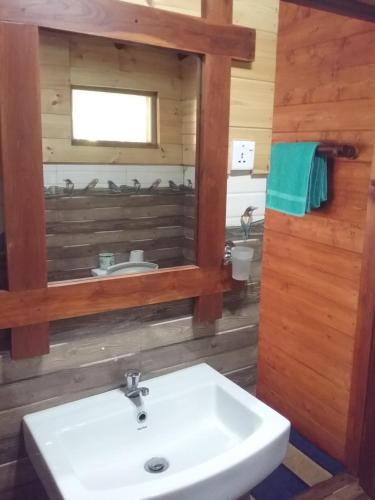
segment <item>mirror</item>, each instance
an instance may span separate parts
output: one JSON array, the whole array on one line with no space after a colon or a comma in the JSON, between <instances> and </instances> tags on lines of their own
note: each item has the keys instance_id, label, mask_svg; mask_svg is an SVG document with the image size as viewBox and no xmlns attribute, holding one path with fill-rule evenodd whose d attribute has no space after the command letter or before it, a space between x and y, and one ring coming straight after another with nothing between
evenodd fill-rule
<instances>
[{"instance_id":1,"label":"mirror","mask_svg":"<svg viewBox=\"0 0 375 500\"><path fill-rule=\"evenodd\" d=\"M49 281L143 272L194 263L194 224L197 109L199 105L200 58L195 55L93 37L47 31L40 32L41 85L45 205Z\"/></svg>"},{"instance_id":2,"label":"mirror","mask_svg":"<svg viewBox=\"0 0 375 500\"><path fill-rule=\"evenodd\" d=\"M261 263L263 244L263 238L265 207L266 187L266 176L261 175L251 176L249 171L244 172L233 170L228 178L227 189L226 224L226 240L237 246L253 248L253 253L249 278L249 282L254 283L258 286L260 280L261 270Z\"/></svg>"}]
</instances>

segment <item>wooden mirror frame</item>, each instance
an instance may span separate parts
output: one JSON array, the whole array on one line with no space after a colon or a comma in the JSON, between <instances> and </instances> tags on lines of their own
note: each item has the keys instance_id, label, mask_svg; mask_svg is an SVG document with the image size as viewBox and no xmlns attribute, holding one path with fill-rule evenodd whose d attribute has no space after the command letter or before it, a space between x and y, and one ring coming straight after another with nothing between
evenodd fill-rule
<instances>
[{"instance_id":1,"label":"wooden mirror frame","mask_svg":"<svg viewBox=\"0 0 375 500\"><path fill-rule=\"evenodd\" d=\"M224 250L231 63L232 58L247 61L254 60L256 30L232 25L232 0L202 0L202 17L190 16L114 0L0 0L0 161L3 195L4 223L6 240L8 290L0 290L0 329L11 328L11 352L14 360L49 353L48 326L49 321L187 298L196 297L195 317L199 322L218 319L222 312L222 293L237 286L231 278L230 269L222 266ZM201 87L201 106L198 114L196 236L197 265L170 268L149 274L84 279L47 283L47 266L44 202L39 60L39 28L97 36L196 53L202 56Z\"/></svg>"}]
</instances>

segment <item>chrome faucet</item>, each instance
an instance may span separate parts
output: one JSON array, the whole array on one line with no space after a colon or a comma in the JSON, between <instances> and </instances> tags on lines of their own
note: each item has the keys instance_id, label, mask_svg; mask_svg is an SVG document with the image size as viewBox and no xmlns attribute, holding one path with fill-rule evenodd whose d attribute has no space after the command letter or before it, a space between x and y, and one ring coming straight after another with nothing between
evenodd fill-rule
<instances>
[{"instance_id":1,"label":"chrome faucet","mask_svg":"<svg viewBox=\"0 0 375 500\"><path fill-rule=\"evenodd\" d=\"M126 385L125 396L129 398L136 398L140 396L140 395L145 396L149 394L149 389L145 387L138 387L141 377L141 372L137 370L131 370L126 373Z\"/></svg>"},{"instance_id":2,"label":"chrome faucet","mask_svg":"<svg viewBox=\"0 0 375 500\"><path fill-rule=\"evenodd\" d=\"M231 240L227 240L225 243L224 252L224 265L227 265L231 263L232 259L232 249L235 245L234 244Z\"/></svg>"}]
</instances>

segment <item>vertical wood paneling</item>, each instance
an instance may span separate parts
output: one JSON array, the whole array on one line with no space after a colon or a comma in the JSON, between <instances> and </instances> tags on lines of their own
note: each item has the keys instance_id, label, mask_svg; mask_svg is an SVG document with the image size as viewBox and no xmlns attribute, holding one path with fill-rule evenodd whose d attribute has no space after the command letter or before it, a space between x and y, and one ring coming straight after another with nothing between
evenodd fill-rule
<instances>
[{"instance_id":1,"label":"vertical wood paneling","mask_svg":"<svg viewBox=\"0 0 375 500\"><path fill-rule=\"evenodd\" d=\"M347 442L353 429L348 427L350 394L357 389L352 377L361 268L365 236L366 206L373 138L371 132L375 127L375 68L372 47L375 34L375 26L370 23L282 2L280 12L280 27L276 76L273 141L327 140L352 142L360 147L360 158L354 162L336 161L330 172L330 199L325 207L302 218L292 217L270 210L266 214L265 250L262 281L259 364L257 392L260 397L283 413L313 441L341 460L347 462L355 451ZM320 376L320 381L307 387L307 381ZM270 356L270 348L279 350L282 355Z\"/></svg>"},{"instance_id":2,"label":"vertical wood paneling","mask_svg":"<svg viewBox=\"0 0 375 500\"><path fill-rule=\"evenodd\" d=\"M357 472L363 485L370 496L374 498L375 494L375 399L373 383L375 379L375 268L374 264L375 248L375 149L374 152L371 171L371 178L368 196L368 203L366 233L360 289L360 297L356 336L353 378L353 386L350 404L348 450L356 450L351 456L350 465L353 470Z\"/></svg>"},{"instance_id":3,"label":"vertical wood paneling","mask_svg":"<svg viewBox=\"0 0 375 500\"><path fill-rule=\"evenodd\" d=\"M198 168L197 177L198 201L198 211L196 219L197 233L197 265L201 267L218 269L222 266L225 240L226 200L227 172L228 143L231 59L227 57L206 55L203 62L201 92L201 120L199 124ZM222 293L210 296L196 298L195 317L200 321L213 321L220 317L222 312ZM213 19L215 22L230 23L232 16L232 3L225 0L202 0L202 14L209 20Z\"/></svg>"},{"instance_id":4,"label":"vertical wood paneling","mask_svg":"<svg viewBox=\"0 0 375 500\"><path fill-rule=\"evenodd\" d=\"M47 287L47 279L44 216L44 205L42 159L40 95L40 87L38 67L39 61L39 35L36 27L2 23L0 27L0 58L2 65L0 76L0 103L1 157L0 162L2 170L4 209L4 221L6 240L8 288L12 291ZM12 329L12 353L15 359L48 353L48 324L41 324ZM19 118L22 109L22 119Z\"/></svg>"}]
</instances>

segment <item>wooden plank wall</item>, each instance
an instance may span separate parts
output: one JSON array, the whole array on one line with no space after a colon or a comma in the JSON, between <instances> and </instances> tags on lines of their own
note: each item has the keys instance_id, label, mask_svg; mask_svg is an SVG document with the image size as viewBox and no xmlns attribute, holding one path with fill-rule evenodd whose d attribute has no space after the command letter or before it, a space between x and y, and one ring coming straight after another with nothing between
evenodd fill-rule
<instances>
[{"instance_id":1,"label":"wooden plank wall","mask_svg":"<svg viewBox=\"0 0 375 500\"><path fill-rule=\"evenodd\" d=\"M125 371L131 368L140 368L147 378L205 361L249 390L253 390L256 371L259 282L250 284L246 293L233 293L226 296L223 318L214 324L195 326L192 319L193 305L190 300L133 309L52 323L50 329L51 351L48 356L15 362L10 359L7 349L6 337L0 336L1 347L0 364L0 499L5 500L43 500L40 485L25 453L21 432L22 415L114 388L122 384Z\"/></svg>"},{"instance_id":2,"label":"wooden plank wall","mask_svg":"<svg viewBox=\"0 0 375 500\"><path fill-rule=\"evenodd\" d=\"M5 237L4 228L3 213L2 198L2 194L0 194L0 290L5 289L7 285L6 272L6 252ZM0 174L0 193L2 193L2 179Z\"/></svg>"},{"instance_id":3,"label":"wooden plank wall","mask_svg":"<svg viewBox=\"0 0 375 500\"><path fill-rule=\"evenodd\" d=\"M98 267L98 254L102 252L114 252L116 263L127 261L131 250L140 249L145 250L145 260L157 263L161 267L171 267L184 264L185 196L193 197L193 195L163 189L157 194L142 193L133 195L115 194L101 194L50 197L46 197L46 225L49 281L91 277L91 269ZM189 231L194 225L194 220L188 219Z\"/></svg>"},{"instance_id":4,"label":"wooden plank wall","mask_svg":"<svg viewBox=\"0 0 375 500\"><path fill-rule=\"evenodd\" d=\"M235 293L225 296L224 317L214 324L197 327L192 320L192 301L183 301L51 323L51 355L18 362L9 359L9 336L1 333L0 341L0 500L45 500L44 494L23 448L20 428L21 418L25 414L112 388L120 385L124 371L132 367L140 367L148 377L194 363L205 361L224 373L244 387L253 388L256 374L260 255L262 247L260 238L256 251L256 262L253 269L253 282L248 286L247 293ZM266 172L271 134L271 119L276 43L278 0L234 0L234 22L257 29L256 61L250 66L235 63L232 70L232 88L238 89L232 95L231 137L257 140L256 169ZM200 16L200 0L133 0L134 3L159 7ZM53 104L53 114L64 114L64 94L59 94L65 87L56 87L59 91L57 96L52 83L49 103ZM112 163L118 161L115 154L109 160L106 152L95 149L97 161ZM185 217L193 225L193 209L191 200L186 202ZM59 63L49 75L59 77ZM186 230L187 239L193 235L192 231ZM45 155L51 158L51 151L45 151ZM74 157L73 161L83 161Z\"/></svg>"},{"instance_id":5,"label":"wooden plank wall","mask_svg":"<svg viewBox=\"0 0 375 500\"><path fill-rule=\"evenodd\" d=\"M251 140L256 141L255 164L255 173L268 173L269 150L271 139L275 69L276 37L277 32L279 0L233 0L233 23L238 24L256 29L256 48L255 61L251 64L236 62L232 63L231 97L231 111L229 137L230 141L234 139ZM133 3L160 8L197 16L201 15L200 0L129 0ZM232 153L229 149L229 158Z\"/></svg>"},{"instance_id":6,"label":"wooden plank wall","mask_svg":"<svg viewBox=\"0 0 375 500\"><path fill-rule=\"evenodd\" d=\"M90 37L71 37L71 47L69 51L69 37L44 33L41 39L41 68L44 135L44 161L59 163L120 163L192 164L194 155L194 139L189 118L183 120L183 144L185 151L182 160L181 141L177 136L181 105L177 98L181 91L178 85L182 82L170 73L176 61L164 50L160 70L160 83L165 105L165 115L169 115L161 126L162 149L141 151L135 148L92 148L88 146L70 146L70 105L69 88L70 84L124 87L129 83L129 70L138 70L142 78L137 78L136 86L143 85L145 90L149 90L150 81L154 81L155 66L150 63L150 57L139 48L126 47L122 50L114 49L112 42L96 41ZM255 169L256 173L266 173L268 169L269 148L271 141L272 117L272 105L274 89L278 0L233 0L233 22L257 29L256 54L254 63L234 62L232 67L231 110L229 139L256 140ZM134 3L200 16L200 0L130 0ZM150 66L154 75L150 79Z\"/></svg>"},{"instance_id":7,"label":"wooden plank wall","mask_svg":"<svg viewBox=\"0 0 375 500\"><path fill-rule=\"evenodd\" d=\"M261 300L260 348L257 392L261 398L287 416L300 431L332 455L346 462L346 444L354 346L370 166L375 123L375 24L281 2L279 26L273 141L328 140L353 143L359 146L361 156L355 161L337 160L330 171L330 200L324 208L301 219L270 211L266 214Z\"/></svg>"},{"instance_id":8,"label":"wooden plank wall","mask_svg":"<svg viewBox=\"0 0 375 500\"><path fill-rule=\"evenodd\" d=\"M131 164L168 164L177 165L182 163L182 131L181 98L182 89L181 64L176 53L172 51L136 45L117 44L112 41L99 38L41 31L40 42L42 103L43 145L43 162L58 163L86 163ZM157 91L159 96L158 105L160 146L156 148L125 148L72 145L70 85L131 89L147 91Z\"/></svg>"},{"instance_id":9,"label":"wooden plank wall","mask_svg":"<svg viewBox=\"0 0 375 500\"><path fill-rule=\"evenodd\" d=\"M181 103L182 131L182 164L196 166L196 148L197 126L197 113L199 104L200 86L200 68L199 59L195 56L191 55L182 60L181 65L182 86Z\"/></svg>"}]
</instances>

